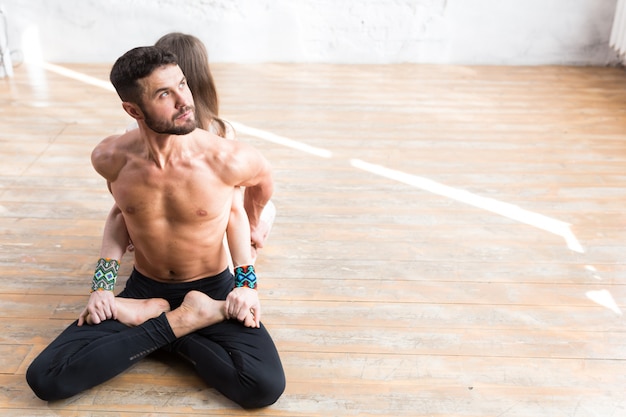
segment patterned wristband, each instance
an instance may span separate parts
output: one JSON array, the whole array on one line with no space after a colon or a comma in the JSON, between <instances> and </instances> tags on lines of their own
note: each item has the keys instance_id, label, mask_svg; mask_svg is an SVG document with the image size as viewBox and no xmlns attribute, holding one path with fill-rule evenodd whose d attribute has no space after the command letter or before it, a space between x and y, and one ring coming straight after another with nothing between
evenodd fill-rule
<instances>
[{"instance_id":1,"label":"patterned wristband","mask_svg":"<svg viewBox=\"0 0 626 417\"><path fill-rule=\"evenodd\" d=\"M117 260L113 260L109 258L100 258L98 261L96 266L92 283L91 292L100 290L113 291L115 286L116 281L120 264Z\"/></svg>"},{"instance_id":2,"label":"patterned wristband","mask_svg":"<svg viewBox=\"0 0 626 417\"><path fill-rule=\"evenodd\" d=\"M257 279L253 265L245 265L243 266L239 266L234 269L235 274L235 288L245 287L257 290Z\"/></svg>"}]
</instances>

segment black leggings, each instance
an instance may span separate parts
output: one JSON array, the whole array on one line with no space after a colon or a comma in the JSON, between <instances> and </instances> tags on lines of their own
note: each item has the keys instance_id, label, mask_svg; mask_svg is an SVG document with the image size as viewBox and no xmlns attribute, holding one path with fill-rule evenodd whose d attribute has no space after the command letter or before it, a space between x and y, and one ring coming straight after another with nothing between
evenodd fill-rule
<instances>
[{"instance_id":1,"label":"black leggings","mask_svg":"<svg viewBox=\"0 0 626 417\"><path fill-rule=\"evenodd\" d=\"M39 398L49 401L67 398L110 379L127 369L140 359L159 349L176 353L189 361L204 381L244 408L259 408L273 404L285 389L285 376L279 356L271 337L263 325L259 328L249 328L234 320L225 321L176 339L164 314L135 327L129 327L115 320L108 320L96 325L77 326L77 320L64 331L33 361L26 373L27 382ZM157 282L142 275L134 269L120 297L141 299L154 298L165 298L173 309L177 308L189 290L198 290L215 299L224 300L233 287L233 277L228 269L216 276L186 283L168 284Z\"/></svg>"}]
</instances>

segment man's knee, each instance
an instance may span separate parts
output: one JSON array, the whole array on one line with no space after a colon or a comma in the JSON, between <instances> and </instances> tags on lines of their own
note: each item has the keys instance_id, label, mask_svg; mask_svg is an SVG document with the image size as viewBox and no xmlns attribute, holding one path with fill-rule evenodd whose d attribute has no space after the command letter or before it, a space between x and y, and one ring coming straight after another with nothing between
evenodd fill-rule
<instances>
[{"instance_id":1,"label":"man's knee","mask_svg":"<svg viewBox=\"0 0 626 417\"><path fill-rule=\"evenodd\" d=\"M37 397L45 401L51 401L56 399L51 392L52 379L47 376L45 370L39 367L36 361L29 366L26 372L26 380L28 384Z\"/></svg>"},{"instance_id":2,"label":"man's knee","mask_svg":"<svg viewBox=\"0 0 626 417\"><path fill-rule=\"evenodd\" d=\"M285 390L286 384L284 373L281 373L257 382L256 386L252 389L242 398L238 402L240 406L246 409L255 409L267 407L273 404L278 400Z\"/></svg>"},{"instance_id":3,"label":"man's knee","mask_svg":"<svg viewBox=\"0 0 626 417\"><path fill-rule=\"evenodd\" d=\"M36 358L27 369L26 374L26 380L28 384L37 397L45 401L54 401L68 398L75 394L73 390L73 384L57 372L48 361L46 356L43 355Z\"/></svg>"}]
</instances>

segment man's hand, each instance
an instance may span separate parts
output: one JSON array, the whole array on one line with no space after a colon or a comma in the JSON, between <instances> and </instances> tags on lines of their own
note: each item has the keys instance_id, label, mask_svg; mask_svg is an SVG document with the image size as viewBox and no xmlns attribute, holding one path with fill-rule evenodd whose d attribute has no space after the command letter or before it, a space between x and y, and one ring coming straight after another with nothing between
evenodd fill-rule
<instances>
[{"instance_id":1,"label":"man's hand","mask_svg":"<svg viewBox=\"0 0 626 417\"><path fill-rule=\"evenodd\" d=\"M92 292L88 301L87 305L81 313L78 319L78 326L81 326L86 323L89 324L99 324L103 321L110 319L117 319L117 311L115 301L115 296L113 291L95 291Z\"/></svg>"},{"instance_id":2,"label":"man's hand","mask_svg":"<svg viewBox=\"0 0 626 417\"><path fill-rule=\"evenodd\" d=\"M257 290L244 287L233 289L226 299L226 310L228 319L236 319L241 322L247 327L252 327L259 328L261 319L261 308Z\"/></svg>"}]
</instances>

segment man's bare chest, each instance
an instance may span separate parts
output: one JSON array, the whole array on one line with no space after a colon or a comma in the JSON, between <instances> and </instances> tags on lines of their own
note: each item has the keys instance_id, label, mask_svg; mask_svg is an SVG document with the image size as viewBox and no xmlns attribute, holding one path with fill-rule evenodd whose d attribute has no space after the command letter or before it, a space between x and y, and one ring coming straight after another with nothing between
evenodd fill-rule
<instances>
[{"instance_id":1,"label":"man's bare chest","mask_svg":"<svg viewBox=\"0 0 626 417\"><path fill-rule=\"evenodd\" d=\"M121 172L116 182L112 183L112 192L117 204L126 215L141 218L162 218L170 220L193 221L219 216L232 195L232 187L228 187L220 181L212 171L207 169L188 167L181 167L160 170L152 167L139 167L134 169Z\"/></svg>"}]
</instances>

